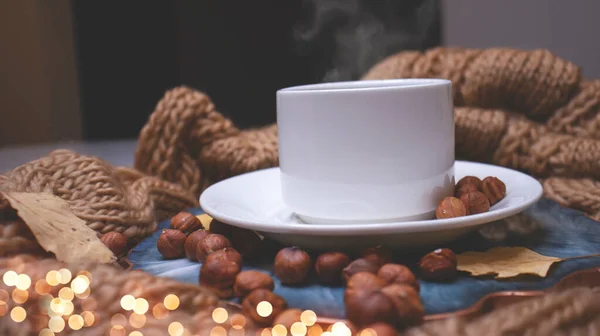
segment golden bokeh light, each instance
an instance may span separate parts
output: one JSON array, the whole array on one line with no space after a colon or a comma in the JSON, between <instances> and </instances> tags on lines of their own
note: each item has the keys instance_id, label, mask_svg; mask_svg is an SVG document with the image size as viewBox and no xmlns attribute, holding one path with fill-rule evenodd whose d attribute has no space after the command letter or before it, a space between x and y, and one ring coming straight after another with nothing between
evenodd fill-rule
<instances>
[{"instance_id":1,"label":"golden bokeh light","mask_svg":"<svg viewBox=\"0 0 600 336\"><path fill-rule=\"evenodd\" d=\"M80 277L85 279L89 286L90 282L91 284L92 279L92 275L89 271L85 271L85 270L77 273L76 277Z\"/></svg>"},{"instance_id":2,"label":"golden bokeh light","mask_svg":"<svg viewBox=\"0 0 600 336\"><path fill-rule=\"evenodd\" d=\"M59 272L54 270L50 270L46 275L46 282L51 286L57 286L61 281L61 276Z\"/></svg>"},{"instance_id":3,"label":"golden bokeh light","mask_svg":"<svg viewBox=\"0 0 600 336\"><path fill-rule=\"evenodd\" d=\"M184 333L184 329L183 325L179 322L175 321L175 322L170 323L168 327L168 332L170 336L182 336Z\"/></svg>"},{"instance_id":4,"label":"golden bokeh light","mask_svg":"<svg viewBox=\"0 0 600 336\"><path fill-rule=\"evenodd\" d=\"M95 317L93 313L89 311L85 311L81 313L81 315L84 321L84 326L87 327L94 325L95 321Z\"/></svg>"},{"instance_id":5,"label":"golden bokeh light","mask_svg":"<svg viewBox=\"0 0 600 336\"><path fill-rule=\"evenodd\" d=\"M118 314L114 314L111 319L111 323L113 326L117 326L118 325L123 326L127 324L127 319L123 314L117 313Z\"/></svg>"},{"instance_id":6,"label":"golden bokeh light","mask_svg":"<svg viewBox=\"0 0 600 336\"><path fill-rule=\"evenodd\" d=\"M131 295L126 295L121 298L120 303L121 307L125 310L128 311L134 310L133 309L135 305L135 297Z\"/></svg>"},{"instance_id":7,"label":"golden bokeh light","mask_svg":"<svg viewBox=\"0 0 600 336\"><path fill-rule=\"evenodd\" d=\"M246 323L246 318L241 314L235 314L231 316L230 320L232 328L237 330L242 329L245 327Z\"/></svg>"},{"instance_id":8,"label":"golden bokeh light","mask_svg":"<svg viewBox=\"0 0 600 336\"><path fill-rule=\"evenodd\" d=\"M65 316L72 314L74 310L74 304L70 301L63 301L61 302L62 310L62 315L66 315Z\"/></svg>"},{"instance_id":9,"label":"golden bokeh light","mask_svg":"<svg viewBox=\"0 0 600 336\"><path fill-rule=\"evenodd\" d=\"M5 316L8 312L8 304L6 302L2 301L0 301L0 316Z\"/></svg>"},{"instance_id":10,"label":"golden bokeh light","mask_svg":"<svg viewBox=\"0 0 600 336\"><path fill-rule=\"evenodd\" d=\"M80 295L85 293L89 288L89 283L87 282L85 277L79 276L78 275L71 283L71 288L74 293Z\"/></svg>"},{"instance_id":11,"label":"golden bokeh light","mask_svg":"<svg viewBox=\"0 0 600 336\"><path fill-rule=\"evenodd\" d=\"M82 310L87 311L92 311L96 310L97 306L97 301L92 298L91 297L86 299L81 302L81 306Z\"/></svg>"},{"instance_id":12,"label":"golden bokeh light","mask_svg":"<svg viewBox=\"0 0 600 336\"><path fill-rule=\"evenodd\" d=\"M133 311L137 314L144 314L148 311L149 307L148 301L146 299L142 298L139 298L135 299L135 305L134 303Z\"/></svg>"},{"instance_id":13,"label":"golden bokeh light","mask_svg":"<svg viewBox=\"0 0 600 336\"><path fill-rule=\"evenodd\" d=\"M16 289L12 291L12 298L15 303L21 304L26 302L29 297L29 295L28 291L24 290Z\"/></svg>"},{"instance_id":14,"label":"golden bokeh light","mask_svg":"<svg viewBox=\"0 0 600 336\"><path fill-rule=\"evenodd\" d=\"M331 329L332 334L336 336L352 336L352 333L348 326L342 322L337 322L335 323L334 323Z\"/></svg>"},{"instance_id":15,"label":"golden bokeh light","mask_svg":"<svg viewBox=\"0 0 600 336\"><path fill-rule=\"evenodd\" d=\"M4 273L3 277L3 281L5 285L10 287L15 286L18 280L18 275L16 272L12 271L8 271Z\"/></svg>"},{"instance_id":16,"label":"golden bokeh light","mask_svg":"<svg viewBox=\"0 0 600 336\"><path fill-rule=\"evenodd\" d=\"M133 313L129 316L129 324L135 328L141 328L145 325L146 321L146 316Z\"/></svg>"},{"instance_id":17,"label":"golden bokeh light","mask_svg":"<svg viewBox=\"0 0 600 336\"><path fill-rule=\"evenodd\" d=\"M58 271L58 272L60 275L61 276L60 281L61 284L67 284L71 281L72 277L70 270L63 268Z\"/></svg>"},{"instance_id":18,"label":"golden bokeh light","mask_svg":"<svg viewBox=\"0 0 600 336\"><path fill-rule=\"evenodd\" d=\"M258 315L262 317L266 317L270 316L273 310L273 308L270 302L266 301L262 301L258 303L256 308Z\"/></svg>"},{"instance_id":19,"label":"golden bokeh light","mask_svg":"<svg viewBox=\"0 0 600 336\"><path fill-rule=\"evenodd\" d=\"M230 329L227 336L246 336L246 333L244 329Z\"/></svg>"},{"instance_id":20,"label":"golden bokeh light","mask_svg":"<svg viewBox=\"0 0 600 336\"><path fill-rule=\"evenodd\" d=\"M55 336L55 333L51 330L47 328L43 328L39 333L38 336Z\"/></svg>"},{"instance_id":21,"label":"golden bokeh light","mask_svg":"<svg viewBox=\"0 0 600 336\"><path fill-rule=\"evenodd\" d=\"M300 322L296 322L292 324L290 328L290 334L293 336L302 336L306 335L307 331L307 327L304 323Z\"/></svg>"},{"instance_id":22,"label":"golden bokeh light","mask_svg":"<svg viewBox=\"0 0 600 336\"><path fill-rule=\"evenodd\" d=\"M84 320L82 316L76 314L69 317L68 322L69 327L73 330L80 330L84 325Z\"/></svg>"},{"instance_id":23,"label":"golden bokeh light","mask_svg":"<svg viewBox=\"0 0 600 336\"><path fill-rule=\"evenodd\" d=\"M56 313L61 314L65 313L64 312L64 308L65 308L62 304L63 301L59 298L54 298L50 303L50 310L51 310Z\"/></svg>"},{"instance_id":24,"label":"golden bokeh light","mask_svg":"<svg viewBox=\"0 0 600 336\"><path fill-rule=\"evenodd\" d=\"M227 336L227 331L224 327L220 326L216 326L212 328L209 335L212 336Z\"/></svg>"},{"instance_id":25,"label":"golden bokeh light","mask_svg":"<svg viewBox=\"0 0 600 336\"><path fill-rule=\"evenodd\" d=\"M75 296L79 299L83 300L89 297L91 293L91 291L89 287L82 293L80 294L75 293Z\"/></svg>"},{"instance_id":26,"label":"golden bokeh light","mask_svg":"<svg viewBox=\"0 0 600 336\"><path fill-rule=\"evenodd\" d=\"M280 324L278 324L274 326L273 327L271 330L272 336L287 336L287 331L286 327Z\"/></svg>"},{"instance_id":27,"label":"golden bokeh light","mask_svg":"<svg viewBox=\"0 0 600 336\"><path fill-rule=\"evenodd\" d=\"M359 332L358 336L377 336L377 334L375 330L371 328L367 328Z\"/></svg>"},{"instance_id":28,"label":"golden bokeh light","mask_svg":"<svg viewBox=\"0 0 600 336\"><path fill-rule=\"evenodd\" d=\"M333 332L327 331L325 332L324 332L320 335L323 336L335 336L331 333Z\"/></svg>"},{"instance_id":29,"label":"golden bokeh light","mask_svg":"<svg viewBox=\"0 0 600 336\"><path fill-rule=\"evenodd\" d=\"M120 325L114 325L110 330L109 336L124 336L126 335L126 331L124 327Z\"/></svg>"},{"instance_id":30,"label":"golden bokeh light","mask_svg":"<svg viewBox=\"0 0 600 336\"><path fill-rule=\"evenodd\" d=\"M47 294L50 293L51 289L51 286L47 283L45 279L41 279L37 281L34 287L35 287L36 294L37 293L41 295Z\"/></svg>"},{"instance_id":31,"label":"golden bokeh light","mask_svg":"<svg viewBox=\"0 0 600 336\"><path fill-rule=\"evenodd\" d=\"M12 309L10 313L11 319L16 322L19 323L23 321L24 321L27 316L27 314L25 310L22 307L18 306Z\"/></svg>"},{"instance_id":32,"label":"golden bokeh light","mask_svg":"<svg viewBox=\"0 0 600 336\"><path fill-rule=\"evenodd\" d=\"M225 323L228 319L228 312L224 308L218 307L219 308L215 308L212 313L212 317L215 322L219 324Z\"/></svg>"},{"instance_id":33,"label":"golden bokeh light","mask_svg":"<svg viewBox=\"0 0 600 336\"><path fill-rule=\"evenodd\" d=\"M179 297L173 294L170 294L166 296L163 301L164 306L169 310L175 310L179 307L180 303Z\"/></svg>"},{"instance_id":34,"label":"golden bokeh light","mask_svg":"<svg viewBox=\"0 0 600 336\"><path fill-rule=\"evenodd\" d=\"M169 312L167 308L161 303L157 303L153 308L152 313L155 318L161 320L159 319L163 319L167 317Z\"/></svg>"},{"instance_id":35,"label":"golden bokeh light","mask_svg":"<svg viewBox=\"0 0 600 336\"><path fill-rule=\"evenodd\" d=\"M139 331L133 331L128 335L131 336L143 336L143 334Z\"/></svg>"},{"instance_id":36,"label":"golden bokeh light","mask_svg":"<svg viewBox=\"0 0 600 336\"><path fill-rule=\"evenodd\" d=\"M49 329L55 333L59 333L63 331L65 327L65 322L63 318L61 317L51 317L48 323L48 325Z\"/></svg>"},{"instance_id":37,"label":"golden bokeh light","mask_svg":"<svg viewBox=\"0 0 600 336\"><path fill-rule=\"evenodd\" d=\"M74 298L74 293L71 288L67 287L64 287L59 291L58 296L63 300L68 301L72 301Z\"/></svg>"},{"instance_id":38,"label":"golden bokeh light","mask_svg":"<svg viewBox=\"0 0 600 336\"><path fill-rule=\"evenodd\" d=\"M269 328L266 328L262 329L259 335L262 336L272 336L271 331L271 329Z\"/></svg>"},{"instance_id":39,"label":"golden bokeh light","mask_svg":"<svg viewBox=\"0 0 600 336\"><path fill-rule=\"evenodd\" d=\"M303 324L307 326L311 326L315 324L317 320L317 316L315 312L310 310L306 310L302 312L301 315L300 319Z\"/></svg>"},{"instance_id":40,"label":"golden bokeh light","mask_svg":"<svg viewBox=\"0 0 600 336\"><path fill-rule=\"evenodd\" d=\"M322 327L318 324L315 324L309 328L307 334L309 336L320 336L322 335L323 331Z\"/></svg>"},{"instance_id":41,"label":"golden bokeh light","mask_svg":"<svg viewBox=\"0 0 600 336\"><path fill-rule=\"evenodd\" d=\"M31 278L26 274L19 274L15 285L18 289L22 290L26 290L30 288L31 284Z\"/></svg>"}]
</instances>

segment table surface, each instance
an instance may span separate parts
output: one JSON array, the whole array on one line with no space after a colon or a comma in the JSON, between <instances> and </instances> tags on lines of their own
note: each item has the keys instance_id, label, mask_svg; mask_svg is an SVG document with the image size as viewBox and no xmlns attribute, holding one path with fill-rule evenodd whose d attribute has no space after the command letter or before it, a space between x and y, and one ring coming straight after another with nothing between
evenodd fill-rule
<instances>
[{"instance_id":1,"label":"table surface","mask_svg":"<svg viewBox=\"0 0 600 336\"><path fill-rule=\"evenodd\" d=\"M52 151L58 149L69 149L81 154L96 156L103 159L112 165L133 167L134 155L137 144L137 139L126 139L124 140L98 141L73 141L21 146L16 146L0 148L0 173L8 171L18 166L46 155Z\"/></svg>"}]
</instances>

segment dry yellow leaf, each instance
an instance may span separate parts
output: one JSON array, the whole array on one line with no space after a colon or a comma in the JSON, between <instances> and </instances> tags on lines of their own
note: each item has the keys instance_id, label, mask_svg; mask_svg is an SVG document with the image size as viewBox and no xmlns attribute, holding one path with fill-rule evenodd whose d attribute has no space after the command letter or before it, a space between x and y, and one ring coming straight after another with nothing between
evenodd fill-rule
<instances>
[{"instance_id":1,"label":"dry yellow leaf","mask_svg":"<svg viewBox=\"0 0 600 336\"><path fill-rule=\"evenodd\" d=\"M202 214L196 216L200 221L203 226L203 227L205 230L209 230L210 228L210 223L211 223L213 218L207 214Z\"/></svg>"},{"instance_id":2,"label":"dry yellow leaf","mask_svg":"<svg viewBox=\"0 0 600 336\"><path fill-rule=\"evenodd\" d=\"M95 231L86 226L86 222L74 215L65 201L58 197L48 193L0 192L8 200L12 208L16 210L19 216L31 230L39 243L46 251L53 252L58 260L69 263L90 262L109 263L115 261L115 256L97 237Z\"/></svg>"},{"instance_id":3,"label":"dry yellow leaf","mask_svg":"<svg viewBox=\"0 0 600 336\"><path fill-rule=\"evenodd\" d=\"M467 252L457 255L458 263L458 270L468 272L475 276L493 274L497 274L495 278L507 278L514 277L521 274L534 274L542 277L546 276L550 267L556 262L562 261L564 259L541 255L529 249L522 247L496 247L484 252Z\"/></svg>"}]
</instances>

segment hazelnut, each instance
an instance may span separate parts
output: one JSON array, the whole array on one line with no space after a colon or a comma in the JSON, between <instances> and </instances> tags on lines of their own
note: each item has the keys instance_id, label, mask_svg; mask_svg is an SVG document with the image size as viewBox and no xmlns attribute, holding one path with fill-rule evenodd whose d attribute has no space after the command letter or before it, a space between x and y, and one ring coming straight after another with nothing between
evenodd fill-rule
<instances>
[{"instance_id":1,"label":"hazelnut","mask_svg":"<svg viewBox=\"0 0 600 336\"><path fill-rule=\"evenodd\" d=\"M128 242L126 237L121 233L114 231L112 231L105 234L101 237L101 242L105 245L116 255L121 255L126 252Z\"/></svg>"},{"instance_id":2,"label":"hazelnut","mask_svg":"<svg viewBox=\"0 0 600 336\"><path fill-rule=\"evenodd\" d=\"M184 233L178 230L170 229L163 229L163 230L157 241L157 247L159 251L165 259L174 259L183 257L185 255L184 244L187 237Z\"/></svg>"},{"instance_id":3,"label":"hazelnut","mask_svg":"<svg viewBox=\"0 0 600 336\"><path fill-rule=\"evenodd\" d=\"M231 242L233 246L237 249L244 258L248 259L252 259L260 255L263 243L263 239L258 234L251 230L244 229L238 228L234 228L231 233Z\"/></svg>"},{"instance_id":4,"label":"hazelnut","mask_svg":"<svg viewBox=\"0 0 600 336\"><path fill-rule=\"evenodd\" d=\"M471 184L468 184L456 189L455 190L455 197L458 198L462 197L465 194L474 191L480 191L480 189L475 186Z\"/></svg>"},{"instance_id":5,"label":"hazelnut","mask_svg":"<svg viewBox=\"0 0 600 336\"><path fill-rule=\"evenodd\" d=\"M393 323L396 318L396 309L391 298L384 294L378 290L373 291L358 291L353 295L347 295L344 297L344 301L347 319L359 328L379 322Z\"/></svg>"},{"instance_id":6,"label":"hazelnut","mask_svg":"<svg viewBox=\"0 0 600 336\"><path fill-rule=\"evenodd\" d=\"M361 252L361 258L372 261L381 266L388 263L392 263L392 254L391 250L381 246L376 247L368 248Z\"/></svg>"},{"instance_id":7,"label":"hazelnut","mask_svg":"<svg viewBox=\"0 0 600 336\"><path fill-rule=\"evenodd\" d=\"M296 247L287 247L282 249L276 254L274 264L274 273L280 280L282 284L289 285L295 285L303 283L307 278L312 264L310 256L304 251Z\"/></svg>"},{"instance_id":8,"label":"hazelnut","mask_svg":"<svg viewBox=\"0 0 600 336\"><path fill-rule=\"evenodd\" d=\"M490 206L495 204L505 197L506 193L506 187L504 183L499 179L495 177L489 176L482 181L482 191L490 202Z\"/></svg>"},{"instance_id":9,"label":"hazelnut","mask_svg":"<svg viewBox=\"0 0 600 336\"><path fill-rule=\"evenodd\" d=\"M251 270L247 270L249 271L244 271L238 274L236 277L234 285L234 293L236 297L241 298L245 297L247 295L252 291L259 288L267 289L273 292L274 288L274 282L272 278L265 273L259 271Z\"/></svg>"},{"instance_id":10,"label":"hazelnut","mask_svg":"<svg viewBox=\"0 0 600 336\"><path fill-rule=\"evenodd\" d=\"M213 259L223 259L229 261L235 262L237 264L241 266L243 265L243 259L241 255L234 248L230 247L226 247L226 248L219 250L216 251L210 254L211 255Z\"/></svg>"},{"instance_id":11,"label":"hazelnut","mask_svg":"<svg viewBox=\"0 0 600 336\"><path fill-rule=\"evenodd\" d=\"M358 335L363 336L398 336L398 331L393 327L389 324L381 322L377 322L379 323L372 324L368 326L359 332Z\"/></svg>"},{"instance_id":12,"label":"hazelnut","mask_svg":"<svg viewBox=\"0 0 600 336\"><path fill-rule=\"evenodd\" d=\"M198 261L197 256L197 246L209 233L205 230L201 229L193 232L189 234L185 241L184 246L185 254L188 259L192 261Z\"/></svg>"},{"instance_id":13,"label":"hazelnut","mask_svg":"<svg viewBox=\"0 0 600 336\"><path fill-rule=\"evenodd\" d=\"M421 301L419 295L412 286L397 284L393 284L383 288L381 292L391 299L394 304L396 314L395 325L402 327L412 326L421 322L424 315L424 309Z\"/></svg>"},{"instance_id":14,"label":"hazelnut","mask_svg":"<svg viewBox=\"0 0 600 336\"><path fill-rule=\"evenodd\" d=\"M241 270L241 266L233 261L224 258L216 254L209 254L200 270L199 280L199 284L213 290L219 297L224 299L232 296L234 283L237 276Z\"/></svg>"},{"instance_id":15,"label":"hazelnut","mask_svg":"<svg viewBox=\"0 0 600 336\"><path fill-rule=\"evenodd\" d=\"M379 264L370 260L360 258L351 262L348 266L344 268L342 273L343 277L346 281L355 274L361 272L366 272L376 274L379 268Z\"/></svg>"},{"instance_id":16,"label":"hazelnut","mask_svg":"<svg viewBox=\"0 0 600 336\"><path fill-rule=\"evenodd\" d=\"M345 297L354 295L358 292L369 291L373 291L378 290L382 288L386 285L385 281L374 274L366 272L360 272L355 274L348 280L344 294Z\"/></svg>"},{"instance_id":17,"label":"hazelnut","mask_svg":"<svg viewBox=\"0 0 600 336\"><path fill-rule=\"evenodd\" d=\"M218 234L208 234L205 238L201 240L197 247L197 257L198 261L203 262L206 260L207 256L214 252L222 249L227 247L231 247L231 243L225 236Z\"/></svg>"},{"instance_id":18,"label":"hazelnut","mask_svg":"<svg viewBox=\"0 0 600 336\"><path fill-rule=\"evenodd\" d=\"M280 324L284 326L288 330L290 330L292 325L297 322L301 322L301 317L302 311L299 309L287 309L278 315L275 319L272 325L276 325Z\"/></svg>"},{"instance_id":19,"label":"hazelnut","mask_svg":"<svg viewBox=\"0 0 600 336\"><path fill-rule=\"evenodd\" d=\"M465 176L457 182L455 188L458 189L466 185L471 185L475 187L479 190L481 189L482 181L478 177L472 176Z\"/></svg>"},{"instance_id":20,"label":"hazelnut","mask_svg":"<svg viewBox=\"0 0 600 336\"><path fill-rule=\"evenodd\" d=\"M465 204L457 198L453 197L445 197L438 205L436 211L436 218L439 219L452 218L457 217L466 216L467 212Z\"/></svg>"},{"instance_id":21,"label":"hazelnut","mask_svg":"<svg viewBox=\"0 0 600 336\"><path fill-rule=\"evenodd\" d=\"M345 267L350 263L350 259L346 254L339 252L329 252L320 255L316 261L316 272L318 276L322 283L331 285L335 285L341 282L342 278L342 272Z\"/></svg>"},{"instance_id":22,"label":"hazelnut","mask_svg":"<svg viewBox=\"0 0 600 336\"><path fill-rule=\"evenodd\" d=\"M223 223L215 219L212 219L210 223L210 228L209 230L211 233L218 234L222 235L226 237L230 237L234 228L233 226Z\"/></svg>"},{"instance_id":23,"label":"hazelnut","mask_svg":"<svg viewBox=\"0 0 600 336\"><path fill-rule=\"evenodd\" d=\"M179 230L186 234L192 233L197 230L203 229L202 223L200 221L196 216L188 212L180 212L171 218L170 225L171 229Z\"/></svg>"},{"instance_id":24,"label":"hazelnut","mask_svg":"<svg viewBox=\"0 0 600 336\"><path fill-rule=\"evenodd\" d=\"M385 284L403 284L411 286L418 292L420 289L420 285L412 271L407 267L403 265L395 264L386 264L381 267L376 275L387 283Z\"/></svg>"},{"instance_id":25,"label":"hazelnut","mask_svg":"<svg viewBox=\"0 0 600 336\"><path fill-rule=\"evenodd\" d=\"M287 304L283 298L266 289L259 288L249 293L242 302L242 310L246 316L248 316L259 326L271 326L276 317L287 308ZM271 313L266 316L261 316L258 312L263 313L258 305L264 301L269 303L272 309Z\"/></svg>"},{"instance_id":26,"label":"hazelnut","mask_svg":"<svg viewBox=\"0 0 600 336\"><path fill-rule=\"evenodd\" d=\"M490 203L488 199L482 192L476 191L471 191L461 196L460 199L465 205L467 209L467 214L476 214L483 213L489 211L490 207Z\"/></svg>"},{"instance_id":27,"label":"hazelnut","mask_svg":"<svg viewBox=\"0 0 600 336\"><path fill-rule=\"evenodd\" d=\"M447 281L455 278L457 271L457 259L454 253L449 249L443 248L441 249L437 249L427 254L420 260L419 265L421 272L421 276L426 279L434 281Z\"/></svg>"}]
</instances>

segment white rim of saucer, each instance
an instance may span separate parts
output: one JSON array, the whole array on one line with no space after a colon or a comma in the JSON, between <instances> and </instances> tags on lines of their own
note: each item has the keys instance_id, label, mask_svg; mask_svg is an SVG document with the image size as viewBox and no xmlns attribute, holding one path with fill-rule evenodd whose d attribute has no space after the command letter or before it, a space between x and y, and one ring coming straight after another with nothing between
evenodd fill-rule
<instances>
[{"instance_id":1,"label":"white rim of saucer","mask_svg":"<svg viewBox=\"0 0 600 336\"><path fill-rule=\"evenodd\" d=\"M211 193L218 189L220 184L251 178L256 175L271 175L279 177L279 167L269 168L238 175L216 183L205 190L200 196L200 205L203 211L212 217L225 223L242 228L272 233L312 235L353 236L367 234L371 235L376 234L422 232L427 232L465 228L495 221L520 213L535 203L542 197L543 191L542 185L534 178L516 170L494 165L482 163L457 160L454 162L469 165L479 165L507 173L517 175L530 181L536 189L531 192L531 197L518 204L504 208L491 210L484 213L454 218L399 222L388 222L357 224L320 224L267 222L235 217L224 214L210 206L206 199L211 197Z\"/></svg>"}]
</instances>

